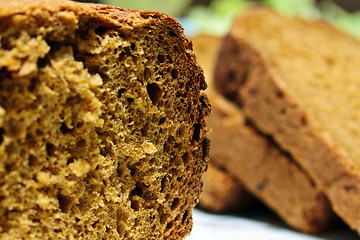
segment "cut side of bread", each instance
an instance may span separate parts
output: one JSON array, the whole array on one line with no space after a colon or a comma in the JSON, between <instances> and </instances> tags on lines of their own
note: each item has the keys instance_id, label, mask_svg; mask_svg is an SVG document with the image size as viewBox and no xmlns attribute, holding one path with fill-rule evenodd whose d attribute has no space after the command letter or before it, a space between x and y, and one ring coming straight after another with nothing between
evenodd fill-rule
<instances>
[{"instance_id":1,"label":"cut side of bread","mask_svg":"<svg viewBox=\"0 0 360 240\"><path fill-rule=\"evenodd\" d=\"M184 36L182 27L172 18L157 12L127 10L103 5L83 4L68 1L21 0L0 2L0 239L182 239L189 234L192 226L192 210L198 201L208 155L208 141L205 137L205 117L209 112L209 107L205 96L200 93L206 86L202 70L196 63L191 44Z\"/></svg>"},{"instance_id":2,"label":"cut side of bread","mask_svg":"<svg viewBox=\"0 0 360 240\"><path fill-rule=\"evenodd\" d=\"M318 188L326 194L335 212L354 229L360 232L360 142L359 122L360 104L358 93L360 86L359 70L357 66L360 64L360 42L325 23L283 17L269 10L258 9L235 20L222 48L216 72L216 85L221 92L244 109L245 114L261 131L272 136L279 145L286 151L309 173Z\"/></svg>"},{"instance_id":3,"label":"cut side of bread","mask_svg":"<svg viewBox=\"0 0 360 240\"><path fill-rule=\"evenodd\" d=\"M215 211L217 207L225 205L229 198L222 194L229 194L238 198L238 209L249 201L249 194L240 188L244 188L263 201L291 226L301 231L311 233L319 232L333 226L336 219L325 196L316 188L307 173L302 170L287 154L278 149L271 139L263 135L253 128L246 119L241 108L222 97L214 86L214 70L222 40L223 39L209 36L200 36L192 38L195 53L200 64L203 68L209 87L207 91L212 109L212 115L208 118L209 136L211 141L210 156L210 162L213 169L209 168L209 172L205 174L204 191L202 198L208 197L207 205L208 209ZM234 187L232 178L236 179L238 186ZM214 198L217 192L219 196L215 202ZM210 205L211 196L214 202ZM218 182L214 179L217 174ZM221 184L227 185L221 188ZM243 194L243 198L237 195Z\"/></svg>"}]
</instances>

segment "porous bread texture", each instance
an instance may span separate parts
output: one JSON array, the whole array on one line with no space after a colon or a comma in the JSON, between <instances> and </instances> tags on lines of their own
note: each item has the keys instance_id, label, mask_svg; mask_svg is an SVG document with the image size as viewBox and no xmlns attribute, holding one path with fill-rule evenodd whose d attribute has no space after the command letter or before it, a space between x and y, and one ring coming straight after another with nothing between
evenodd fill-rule
<instances>
[{"instance_id":1,"label":"porous bread texture","mask_svg":"<svg viewBox=\"0 0 360 240\"><path fill-rule=\"evenodd\" d=\"M209 172L204 175L204 190L199 204L206 200L207 208L214 211L220 208L232 199L221 194L233 194L238 200L238 209L240 210L249 205L249 193L239 189L245 188L264 202L291 226L299 230L310 233L317 233L335 225L337 220L330 208L329 203L322 193L316 188L307 173L294 163L290 156L280 150L273 140L260 133L248 122L241 109L220 95L214 85L214 71L220 48L223 39L212 36L201 35L191 38L199 64L203 67L209 88L206 91L212 106L212 113L208 120L209 134L212 144L210 150L210 162L213 169L209 168ZM233 177L237 183L237 187L230 185L234 183ZM219 181L215 182L216 174ZM213 199L213 206L209 203ZM239 195L243 193L243 198ZM214 199L217 194L218 198Z\"/></svg>"},{"instance_id":2,"label":"porous bread texture","mask_svg":"<svg viewBox=\"0 0 360 240\"><path fill-rule=\"evenodd\" d=\"M323 22L310 21L293 18L287 18L269 10L257 9L235 20L223 46L221 58L217 65L216 84L222 93L243 107L247 117L251 119L261 131L272 136L281 147L290 153L293 158L305 169L314 180L318 188L326 194L334 210L352 228L360 232L360 155L358 146L360 142L359 126L359 105L358 90L360 86L359 70L357 66L360 64L360 42Z\"/></svg>"},{"instance_id":3,"label":"porous bread texture","mask_svg":"<svg viewBox=\"0 0 360 240\"><path fill-rule=\"evenodd\" d=\"M207 171L204 175L203 186L203 191L200 197L199 206L206 210L217 213L243 211L250 208L257 200L247 191L242 183L222 168L217 166L210 161Z\"/></svg>"},{"instance_id":4,"label":"porous bread texture","mask_svg":"<svg viewBox=\"0 0 360 240\"><path fill-rule=\"evenodd\" d=\"M81 4L68 1L0 1L0 218L0 239L181 239L190 233L192 222L192 209L198 201L201 185L201 177L206 168L208 152L208 141L205 137L205 117L209 112L207 100L200 92L206 87L202 71L195 61L191 43L185 39L182 28L174 19L156 12L127 10L103 5Z\"/></svg>"},{"instance_id":5,"label":"porous bread texture","mask_svg":"<svg viewBox=\"0 0 360 240\"><path fill-rule=\"evenodd\" d=\"M285 152L281 151L273 141L260 133L247 121L241 109L230 102L218 93L214 92L210 89L206 92L212 107L212 113L208 120L208 126L211 130L208 135L211 141L210 157L210 161L223 168L245 186L247 190L262 201L275 212L290 226L298 230L308 233L317 233L333 227L336 222L336 217L332 211L329 203L324 194L315 187L313 182L310 178Z\"/></svg>"}]
</instances>

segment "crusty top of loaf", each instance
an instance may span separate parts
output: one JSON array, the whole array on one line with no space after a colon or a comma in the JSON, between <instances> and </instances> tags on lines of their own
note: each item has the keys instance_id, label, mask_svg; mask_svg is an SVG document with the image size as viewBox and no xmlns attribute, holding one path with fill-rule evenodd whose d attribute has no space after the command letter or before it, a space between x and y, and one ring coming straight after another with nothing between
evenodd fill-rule
<instances>
[{"instance_id":1,"label":"crusty top of loaf","mask_svg":"<svg viewBox=\"0 0 360 240\"><path fill-rule=\"evenodd\" d=\"M140 11L112 6L102 4L82 3L66 0L55 0L51 1L47 0L20 0L14 1L0 0L0 18L22 13L32 15L36 15L36 12L40 12L43 10L48 9L53 12L61 10L67 10L76 12L79 15L85 15L91 17L98 17L99 21L102 21L102 24L107 24L110 26L119 26L122 28L131 28L135 26L151 23L151 18L159 18L165 21L173 28L177 31L183 32L183 27L173 18L165 14L159 12L146 10Z\"/></svg>"},{"instance_id":2,"label":"crusty top of loaf","mask_svg":"<svg viewBox=\"0 0 360 240\"><path fill-rule=\"evenodd\" d=\"M63 20L65 23L68 19L69 22L76 21L73 15L73 11L79 16L94 18L101 26L116 27L120 28L123 31L130 31L137 27L155 24L154 19L159 19L165 22L167 27L174 36L179 36L185 40L184 29L174 18L160 12L155 11L139 10L141 11L100 4L86 3L82 3L66 0L56 0L52 1L44 0L20 0L14 1L0 0L0 19L9 17L16 14L31 15L40 18L46 18L46 16L41 16L41 12L44 10L49 10L49 12L56 12L61 10L63 12L69 11L69 14L63 14ZM192 46L190 43L187 51L192 61L201 69L196 62L196 58L193 52ZM207 86L204 77L201 82L201 89L203 90L207 88ZM159 25L160 28L164 28L164 25Z\"/></svg>"}]
</instances>

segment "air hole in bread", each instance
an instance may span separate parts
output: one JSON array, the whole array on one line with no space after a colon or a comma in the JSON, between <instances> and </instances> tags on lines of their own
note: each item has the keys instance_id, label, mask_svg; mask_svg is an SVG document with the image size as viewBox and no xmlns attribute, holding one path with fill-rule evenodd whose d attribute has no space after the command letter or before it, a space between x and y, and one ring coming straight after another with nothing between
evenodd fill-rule
<instances>
[{"instance_id":1,"label":"air hole in bread","mask_svg":"<svg viewBox=\"0 0 360 240\"><path fill-rule=\"evenodd\" d=\"M64 123L62 123L60 129L60 130L62 134L66 134L71 133L72 129L68 128L66 124Z\"/></svg>"},{"instance_id":2,"label":"air hole in bread","mask_svg":"<svg viewBox=\"0 0 360 240\"><path fill-rule=\"evenodd\" d=\"M208 156L210 152L210 139L206 138L204 138L202 143L203 147L203 157L204 161L207 155Z\"/></svg>"},{"instance_id":3,"label":"air hole in bread","mask_svg":"<svg viewBox=\"0 0 360 240\"><path fill-rule=\"evenodd\" d=\"M56 148L55 145L54 145L51 143L47 143L46 146L46 151L48 156L53 156L55 152Z\"/></svg>"},{"instance_id":4,"label":"air hole in bread","mask_svg":"<svg viewBox=\"0 0 360 240\"><path fill-rule=\"evenodd\" d=\"M197 142L199 142L200 138L200 135L201 125L197 123L195 124L194 125L193 141L194 140Z\"/></svg>"},{"instance_id":5,"label":"air hole in bread","mask_svg":"<svg viewBox=\"0 0 360 240\"><path fill-rule=\"evenodd\" d=\"M163 124L165 122L166 118L167 117L162 117L161 119L160 117L159 124L159 125Z\"/></svg>"},{"instance_id":6,"label":"air hole in bread","mask_svg":"<svg viewBox=\"0 0 360 240\"><path fill-rule=\"evenodd\" d=\"M164 55L158 55L158 57L157 58L159 63L164 63L166 59Z\"/></svg>"},{"instance_id":7,"label":"air hole in bread","mask_svg":"<svg viewBox=\"0 0 360 240\"><path fill-rule=\"evenodd\" d=\"M29 85L28 86L28 91L30 92L34 92L36 88L36 78L32 78L30 81ZM38 61L38 66L40 69L39 65L39 62L40 58Z\"/></svg>"},{"instance_id":8,"label":"air hole in bread","mask_svg":"<svg viewBox=\"0 0 360 240\"><path fill-rule=\"evenodd\" d=\"M144 78L145 80L149 80L150 79L152 74L151 75L151 70L149 68L145 68L144 73Z\"/></svg>"},{"instance_id":9,"label":"air hole in bread","mask_svg":"<svg viewBox=\"0 0 360 240\"><path fill-rule=\"evenodd\" d=\"M182 125L178 128L177 135L177 137L183 137L185 133L186 129L186 126Z\"/></svg>"},{"instance_id":10,"label":"air hole in bread","mask_svg":"<svg viewBox=\"0 0 360 240\"><path fill-rule=\"evenodd\" d=\"M131 55L131 56L133 63L135 63L136 64L138 60L138 57L134 55Z\"/></svg>"},{"instance_id":11,"label":"air hole in bread","mask_svg":"<svg viewBox=\"0 0 360 240\"><path fill-rule=\"evenodd\" d=\"M135 50L135 46L136 47L135 43L131 43L131 49L134 50Z\"/></svg>"},{"instance_id":12,"label":"air hole in bread","mask_svg":"<svg viewBox=\"0 0 360 240\"><path fill-rule=\"evenodd\" d=\"M174 37L178 37L178 36L175 32L171 31L169 31L169 34Z\"/></svg>"},{"instance_id":13,"label":"air hole in bread","mask_svg":"<svg viewBox=\"0 0 360 240\"><path fill-rule=\"evenodd\" d=\"M164 176L161 181L161 188L160 192L164 192L169 184L170 181L169 180L167 176Z\"/></svg>"},{"instance_id":14,"label":"air hole in bread","mask_svg":"<svg viewBox=\"0 0 360 240\"><path fill-rule=\"evenodd\" d=\"M84 124L84 122L82 121L80 121L76 123L76 128L79 128L83 126Z\"/></svg>"},{"instance_id":15,"label":"air hole in bread","mask_svg":"<svg viewBox=\"0 0 360 240\"><path fill-rule=\"evenodd\" d=\"M172 229L174 225L174 223L173 222L169 222L166 227L168 229Z\"/></svg>"},{"instance_id":16,"label":"air hole in bread","mask_svg":"<svg viewBox=\"0 0 360 240\"><path fill-rule=\"evenodd\" d=\"M160 87L155 83L150 83L152 84L148 84L146 88L147 88L147 92L150 98L150 99L154 105L158 102L161 97L162 93Z\"/></svg>"},{"instance_id":17,"label":"air hole in bread","mask_svg":"<svg viewBox=\"0 0 360 240\"><path fill-rule=\"evenodd\" d=\"M75 160L76 159L72 157L68 159L66 163L68 165L74 162Z\"/></svg>"},{"instance_id":18,"label":"air hole in bread","mask_svg":"<svg viewBox=\"0 0 360 240\"><path fill-rule=\"evenodd\" d=\"M143 184L139 183L138 183L136 187L132 190L130 194L132 195L136 195L142 197L143 197L144 191L145 186Z\"/></svg>"},{"instance_id":19,"label":"air hole in bread","mask_svg":"<svg viewBox=\"0 0 360 240\"><path fill-rule=\"evenodd\" d=\"M22 127L21 121L20 121L17 119L10 119L8 126L8 131L9 135L14 136L12 137L17 137L21 134L22 130L22 129L21 125Z\"/></svg>"},{"instance_id":20,"label":"air hole in bread","mask_svg":"<svg viewBox=\"0 0 360 240\"><path fill-rule=\"evenodd\" d=\"M100 36L104 35L108 30L108 28L104 27L97 27L95 30L95 34L99 35Z\"/></svg>"},{"instance_id":21,"label":"air hole in bread","mask_svg":"<svg viewBox=\"0 0 360 240\"><path fill-rule=\"evenodd\" d=\"M77 146L80 148L87 146L86 145L86 140L85 139L81 139L77 142Z\"/></svg>"},{"instance_id":22,"label":"air hole in bread","mask_svg":"<svg viewBox=\"0 0 360 240\"><path fill-rule=\"evenodd\" d=\"M127 55L125 52L121 52L118 56L118 61L122 62L123 61L126 59Z\"/></svg>"},{"instance_id":23,"label":"air hole in bread","mask_svg":"<svg viewBox=\"0 0 360 240\"><path fill-rule=\"evenodd\" d=\"M109 144L110 143L106 143L103 148L100 149L100 154L105 157L108 157L106 156L110 155L111 147Z\"/></svg>"},{"instance_id":24,"label":"air hole in bread","mask_svg":"<svg viewBox=\"0 0 360 240\"><path fill-rule=\"evenodd\" d=\"M2 144L4 139L5 131L3 128L0 128L0 146Z\"/></svg>"},{"instance_id":25,"label":"air hole in bread","mask_svg":"<svg viewBox=\"0 0 360 240\"><path fill-rule=\"evenodd\" d=\"M10 153L11 154L19 154L19 146L14 143L12 143L6 146L6 151Z\"/></svg>"},{"instance_id":26,"label":"air hole in bread","mask_svg":"<svg viewBox=\"0 0 360 240\"><path fill-rule=\"evenodd\" d=\"M58 192L57 197L59 204L59 206L62 212L66 213L67 212L70 210L72 204L72 200L71 197L64 195L60 193L59 194Z\"/></svg>"},{"instance_id":27,"label":"air hole in bread","mask_svg":"<svg viewBox=\"0 0 360 240\"><path fill-rule=\"evenodd\" d=\"M35 166L40 164L40 163L37 157L32 154L30 154L28 158L29 164L29 166Z\"/></svg>"},{"instance_id":28,"label":"air hole in bread","mask_svg":"<svg viewBox=\"0 0 360 240\"><path fill-rule=\"evenodd\" d=\"M171 72L171 74L172 78L176 79L177 77L178 79L179 73L177 69L173 69Z\"/></svg>"},{"instance_id":29,"label":"air hole in bread","mask_svg":"<svg viewBox=\"0 0 360 240\"><path fill-rule=\"evenodd\" d=\"M163 224L166 222L167 222L167 221L169 218L169 214L162 214L160 217L160 223Z\"/></svg>"},{"instance_id":30,"label":"air hole in bread","mask_svg":"<svg viewBox=\"0 0 360 240\"><path fill-rule=\"evenodd\" d=\"M189 153L188 154L187 152L183 154L182 159L185 165L187 165L188 161L189 163L190 158Z\"/></svg>"},{"instance_id":31,"label":"air hole in bread","mask_svg":"<svg viewBox=\"0 0 360 240\"><path fill-rule=\"evenodd\" d=\"M10 163L5 163L4 166L4 168L7 173L11 172L11 170L12 168Z\"/></svg>"},{"instance_id":32,"label":"air hole in bread","mask_svg":"<svg viewBox=\"0 0 360 240\"><path fill-rule=\"evenodd\" d=\"M172 212L173 211L180 205L180 199L179 198L175 198L172 203L171 208Z\"/></svg>"},{"instance_id":33,"label":"air hole in bread","mask_svg":"<svg viewBox=\"0 0 360 240\"><path fill-rule=\"evenodd\" d=\"M188 218L189 216L189 210L186 210L183 215L182 221L183 225Z\"/></svg>"},{"instance_id":34,"label":"air hole in bread","mask_svg":"<svg viewBox=\"0 0 360 240\"><path fill-rule=\"evenodd\" d=\"M131 207L133 210L138 211L140 209L141 205L141 204L138 200L132 199L131 202Z\"/></svg>"},{"instance_id":35,"label":"air hole in bread","mask_svg":"<svg viewBox=\"0 0 360 240\"><path fill-rule=\"evenodd\" d=\"M41 129L37 129L36 131L36 135L39 136L43 136L44 134L44 133ZM31 138L31 136L28 137Z\"/></svg>"},{"instance_id":36,"label":"air hole in bread","mask_svg":"<svg viewBox=\"0 0 360 240\"><path fill-rule=\"evenodd\" d=\"M149 127L149 123L146 123L141 129L141 134L145 136L148 134Z\"/></svg>"}]
</instances>

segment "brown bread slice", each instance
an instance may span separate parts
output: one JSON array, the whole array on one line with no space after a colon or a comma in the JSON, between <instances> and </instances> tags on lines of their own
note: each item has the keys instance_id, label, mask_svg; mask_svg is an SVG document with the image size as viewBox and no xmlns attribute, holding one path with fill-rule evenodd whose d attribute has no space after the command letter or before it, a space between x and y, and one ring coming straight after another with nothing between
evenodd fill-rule
<instances>
[{"instance_id":1,"label":"brown bread slice","mask_svg":"<svg viewBox=\"0 0 360 240\"><path fill-rule=\"evenodd\" d=\"M196 62L190 42L184 37L182 27L172 18L157 12L127 10L103 5L83 4L67 1L26 0L12 1L1 0L0 5L0 239L182 239L189 234L192 224L192 210L199 198L202 174L205 170L208 153L208 142L205 138L205 116L209 111L206 98L200 95L206 85L202 71Z\"/></svg>"},{"instance_id":2,"label":"brown bread slice","mask_svg":"<svg viewBox=\"0 0 360 240\"><path fill-rule=\"evenodd\" d=\"M208 169L204 177L204 185L199 204L203 208L213 212L226 212L242 210L251 206L254 200L250 193L245 188L242 183L235 179L220 167L210 163ZM210 35L198 35L191 38L198 63L200 64L204 71L204 75L209 88L212 88L214 71L219 49L223 38Z\"/></svg>"},{"instance_id":3,"label":"brown bread slice","mask_svg":"<svg viewBox=\"0 0 360 240\"><path fill-rule=\"evenodd\" d=\"M202 208L212 212L219 213L232 212L243 211L250 208L256 201L254 197L247 191L242 183L240 183L238 179L232 176L225 170L217 166L210 162L207 170L204 176L204 181L203 191L200 198L199 204Z\"/></svg>"},{"instance_id":4,"label":"brown bread slice","mask_svg":"<svg viewBox=\"0 0 360 240\"><path fill-rule=\"evenodd\" d=\"M238 18L234 23L223 44L216 72L216 85L222 93L242 107L247 117L251 119L261 131L272 136L281 147L288 152L309 174L314 180L316 184L327 196L335 212L340 216L354 229L360 232L360 139L359 124L360 102L358 93L360 88L360 42L325 23L284 17L265 9L258 9Z\"/></svg>"},{"instance_id":5,"label":"brown bread slice","mask_svg":"<svg viewBox=\"0 0 360 240\"><path fill-rule=\"evenodd\" d=\"M328 201L322 192L317 189L308 175L296 164L292 160L287 154L281 151L268 139L249 126L242 111L237 107L222 97L220 94L214 93L209 90L207 93L212 107L212 113L208 120L208 126L210 130L209 137L211 140L210 161L224 168L233 176L237 179L252 193L272 209L288 224L292 227L298 230L309 233L316 233L334 226L336 219Z\"/></svg>"},{"instance_id":6,"label":"brown bread slice","mask_svg":"<svg viewBox=\"0 0 360 240\"><path fill-rule=\"evenodd\" d=\"M207 206L212 210L217 207L222 206L221 201L229 201L229 197L221 196L221 194L230 194L230 182L223 186L225 181L231 182L233 175L238 182L238 188L233 187L239 205L248 204L249 194L239 189L242 184L252 193L259 198L282 217L289 225L299 230L310 233L316 233L332 226L335 221L335 217L326 198L314 185L308 174L296 165L288 155L280 151L271 141L248 125L241 109L225 99L213 89L213 72L218 52L222 39L208 36L199 36L192 39L196 55L205 72L205 75L210 87L207 91L212 108L212 113L208 120L209 136L211 140L210 161L215 166L225 169L228 174L228 181L223 173L215 173L216 169L205 175L203 199L207 197ZM208 203L215 198L216 187L220 196L212 206ZM219 179L217 184L215 178L217 174ZM243 198L238 195L242 192Z\"/></svg>"}]
</instances>

